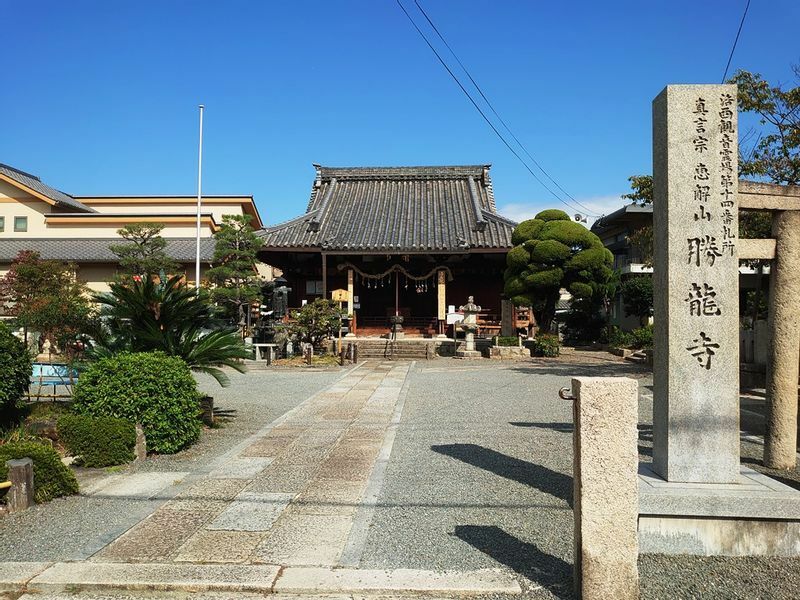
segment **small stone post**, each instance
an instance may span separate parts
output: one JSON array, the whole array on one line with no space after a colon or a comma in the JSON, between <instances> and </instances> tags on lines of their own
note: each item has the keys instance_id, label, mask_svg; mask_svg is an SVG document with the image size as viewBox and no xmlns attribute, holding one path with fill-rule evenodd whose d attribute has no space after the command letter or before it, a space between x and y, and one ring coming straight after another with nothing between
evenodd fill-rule
<instances>
[{"instance_id":1,"label":"small stone post","mask_svg":"<svg viewBox=\"0 0 800 600\"><path fill-rule=\"evenodd\" d=\"M501 336L508 337L512 336L516 334L516 329L514 321L515 313L516 309L511 300L505 299L501 299Z\"/></svg>"},{"instance_id":2,"label":"small stone post","mask_svg":"<svg viewBox=\"0 0 800 600\"><path fill-rule=\"evenodd\" d=\"M574 478L574 581L576 594L584 600L634 600L638 598L638 543L637 530L639 506L638 495L638 382L629 378L580 377L572 379L572 395L574 399L573 474Z\"/></svg>"},{"instance_id":3,"label":"small stone post","mask_svg":"<svg viewBox=\"0 0 800 600\"><path fill-rule=\"evenodd\" d=\"M213 426L215 421L214 412L214 398L209 396L204 396L200 398L201 419L206 425Z\"/></svg>"},{"instance_id":4,"label":"small stone post","mask_svg":"<svg viewBox=\"0 0 800 600\"><path fill-rule=\"evenodd\" d=\"M352 357L352 361L354 364L358 363L358 344L353 344Z\"/></svg>"},{"instance_id":5,"label":"small stone post","mask_svg":"<svg viewBox=\"0 0 800 600\"><path fill-rule=\"evenodd\" d=\"M770 307L768 320L771 337L767 364L767 383L766 394L768 413L764 462L767 467L778 469L793 469L796 464L799 359L800 353L800 268L800 211L782 211L774 215L772 231L776 241L776 251L770 278Z\"/></svg>"},{"instance_id":6,"label":"small stone post","mask_svg":"<svg viewBox=\"0 0 800 600\"><path fill-rule=\"evenodd\" d=\"M136 433L136 437L134 453L135 458L133 462L140 462L146 459L147 453L147 448L146 439L143 427L140 423L136 423L135 427Z\"/></svg>"},{"instance_id":7,"label":"small stone post","mask_svg":"<svg viewBox=\"0 0 800 600\"><path fill-rule=\"evenodd\" d=\"M34 484L33 461L29 458L7 460L6 464L8 471L8 478L11 483L11 487L8 493L8 506L9 512L18 512L26 509L30 507L34 504Z\"/></svg>"}]
</instances>

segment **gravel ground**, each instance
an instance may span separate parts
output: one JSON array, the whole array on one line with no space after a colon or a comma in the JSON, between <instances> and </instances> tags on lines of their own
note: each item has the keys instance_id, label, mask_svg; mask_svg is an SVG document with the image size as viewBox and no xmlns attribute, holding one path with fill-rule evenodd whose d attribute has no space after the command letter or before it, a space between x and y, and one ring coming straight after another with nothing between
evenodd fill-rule
<instances>
[{"instance_id":1,"label":"gravel ground","mask_svg":"<svg viewBox=\"0 0 800 600\"><path fill-rule=\"evenodd\" d=\"M571 360L566 358L559 361L527 361L507 365L450 361L418 362L409 376L408 395L361 565L368 568L474 569L503 566L517 572L530 598L572 598L571 405L558 397L558 390L569 383L568 375L641 374L638 368L615 361Z\"/></svg>"},{"instance_id":2,"label":"gravel ground","mask_svg":"<svg viewBox=\"0 0 800 600\"><path fill-rule=\"evenodd\" d=\"M640 380L641 459L652 460L652 376L646 369L603 355L581 353L554 361L538 360L499 365L450 361L418 362L409 376L409 392L361 565L367 568L402 568L467 569L502 566L518 573L527 598L572 598L571 441L571 407L557 396L558 389L569 384L569 376L629 376ZM640 558L641 597L655 599L726 598L800 598L800 559L645 556ZM761 445L743 441L743 461L760 456Z\"/></svg>"},{"instance_id":3,"label":"gravel ground","mask_svg":"<svg viewBox=\"0 0 800 600\"><path fill-rule=\"evenodd\" d=\"M207 467L209 462L312 395L338 379L344 371L255 371L244 374L232 373L230 388L221 388L211 377L199 376L201 390L215 397L215 407L228 417L220 428L204 430L200 439L194 446L175 455L151 456L142 464L112 470L113 474L160 471L192 472ZM121 497L74 496L54 500L21 513L0 518L0 561L50 561L79 560L87 558L153 511L166 499L149 500ZM93 469L78 473L84 483L104 476L103 470Z\"/></svg>"}]
</instances>

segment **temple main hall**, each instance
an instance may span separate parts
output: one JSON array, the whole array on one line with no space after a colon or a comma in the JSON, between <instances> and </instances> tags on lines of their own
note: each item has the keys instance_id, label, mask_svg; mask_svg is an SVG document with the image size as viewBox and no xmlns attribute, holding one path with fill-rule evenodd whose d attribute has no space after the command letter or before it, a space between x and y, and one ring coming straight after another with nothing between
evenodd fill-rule
<instances>
[{"instance_id":1,"label":"temple main hall","mask_svg":"<svg viewBox=\"0 0 800 600\"><path fill-rule=\"evenodd\" d=\"M502 314L503 273L515 222L498 215L488 165L466 166L379 167L338 168L315 165L316 174L306 212L302 215L259 232L263 242L260 260L281 269L290 289L289 308L297 308L318 298L331 298L333 290L346 290L346 308L351 317L349 331L359 336L383 335L390 331L390 317L401 314L405 335L423 337L448 334L448 317L472 295L481 307L480 321L484 334L499 334Z\"/></svg>"}]
</instances>

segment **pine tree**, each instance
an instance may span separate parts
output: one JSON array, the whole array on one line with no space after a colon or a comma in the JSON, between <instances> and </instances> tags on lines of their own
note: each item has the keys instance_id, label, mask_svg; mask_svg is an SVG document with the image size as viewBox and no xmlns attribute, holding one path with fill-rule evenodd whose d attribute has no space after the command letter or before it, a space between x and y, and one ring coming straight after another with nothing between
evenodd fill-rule
<instances>
[{"instance_id":1,"label":"pine tree","mask_svg":"<svg viewBox=\"0 0 800 600\"><path fill-rule=\"evenodd\" d=\"M261 241L250 225L251 217L247 215L225 215L219 229L214 235L216 243L213 262L216 266L207 271L207 277L215 286L211 291L213 299L220 305L229 317L243 325L245 317L244 306L260 300L261 294L261 285L255 265L258 261L257 253L261 246Z\"/></svg>"},{"instance_id":2,"label":"pine tree","mask_svg":"<svg viewBox=\"0 0 800 600\"><path fill-rule=\"evenodd\" d=\"M159 275L163 272L169 275L178 273L179 265L165 252L167 241L159 235L164 228L164 224L141 222L127 225L116 232L129 243L110 245L111 251L119 257L120 273L124 276L138 276Z\"/></svg>"}]
</instances>

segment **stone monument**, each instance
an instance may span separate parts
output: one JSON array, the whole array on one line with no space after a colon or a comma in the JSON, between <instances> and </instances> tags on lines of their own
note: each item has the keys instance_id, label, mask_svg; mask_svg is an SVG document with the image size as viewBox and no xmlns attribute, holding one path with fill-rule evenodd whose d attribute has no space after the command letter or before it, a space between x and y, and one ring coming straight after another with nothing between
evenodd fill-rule
<instances>
[{"instance_id":1,"label":"stone monument","mask_svg":"<svg viewBox=\"0 0 800 600\"><path fill-rule=\"evenodd\" d=\"M466 304L459 307L459 309L464 315L463 320L455 325L457 331L463 331L465 334L465 347L456 351L456 357L461 358L481 358L481 353L475 349L475 341L474 336L478 329L477 316L482 308L474 303L474 296L469 296Z\"/></svg>"},{"instance_id":2,"label":"stone monument","mask_svg":"<svg viewBox=\"0 0 800 600\"><path fill-rule=\"evenodd\" d=\"M733 85L671 85L653 101L654 265L654 288L664 292L655 295L654 324L653 462L640 464L639 540L641 552L746 555L758 554L800 556L800 492L740 465L739 426L738 173L737 87Z\"/></svg>"},{"instance_id":3,"label":"stone monument","mask_svg":"<svg viewBox=\"0 0 800 600\"><path fill-rule=\"evenodd\" d=\"M667 87L653 102L654 180L654 288L667 292L655 295L654 314L654 440L653 463L655 472L668 481L713 483L733 483L739 478L739 388L738 259L736 248L738 236L737 91L735 85L684 85Z\"/></svg>"}]
</instances>

